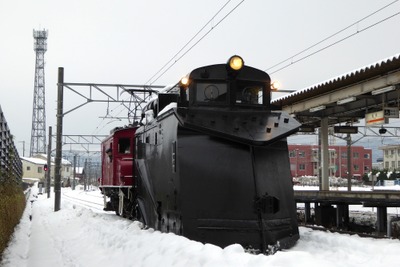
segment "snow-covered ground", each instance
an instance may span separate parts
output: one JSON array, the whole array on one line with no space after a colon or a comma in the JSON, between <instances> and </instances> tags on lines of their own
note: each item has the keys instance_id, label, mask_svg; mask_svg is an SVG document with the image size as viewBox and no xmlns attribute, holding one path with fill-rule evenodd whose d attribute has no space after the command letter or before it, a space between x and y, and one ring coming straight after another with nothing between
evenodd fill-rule
<instances>
[{"instance_id":1,"label":"snow-covered ground","mask_svg":"<svg viewBox=\"0 0 400 267\"><path fill-rule=\"evenodd\" d=\"M15 232L13 238L3 256L2 267L43 267L66 266L98 267L103 266L181 266L189 267L196 266L276 266L317 267L344 266L348 267L357 266L367 267L390 266L398 266L400 259L400 240L376 239L316 231L300 227L301 238L295 246L288 250L278 252L271 256L247 254L239 244L234 244L223 249L213 245L196 242L183 237L151 230L141 230L138 223L118 217L112 213L101 211L102 198L99 191L84 192L81 188L73 192L68 188L63 188L61 210L54 213L54 193L49 200L46 195L40 195L36 198L37 189L33 188L31 199L33 204L28 203L22 219Z\"/></svg>"}]
</instances>

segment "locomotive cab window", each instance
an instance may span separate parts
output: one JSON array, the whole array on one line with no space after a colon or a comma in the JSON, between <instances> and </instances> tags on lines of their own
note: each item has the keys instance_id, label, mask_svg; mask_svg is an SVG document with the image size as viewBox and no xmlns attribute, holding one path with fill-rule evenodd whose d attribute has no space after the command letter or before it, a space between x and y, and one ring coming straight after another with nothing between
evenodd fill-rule
<instances>
[{"instance_id":1,"label":"locomotive cab window","mask_svg":"<svg viewBox=\"0 0 400 267\"><path fill-rule=\"evenodd\" d=\"M208 103L216 103L223 104L227 103L227 84L223 83L198 83L196 87L196 100L197 102Z\"/></svg>"},{"instance_id":2,"label":"locomotive cab window","mask_svg":"<svg viewBox=\"0 0 400 267\"><path fill-rule=\"evenodd\" d=\"M111 163L113 157L112 144L111 142L109 148L105 150L105 154L107 155ZM103 148L105 149L105 147Z\"/></svg>"},{"instance_id":3,"label":"locomotive cab window","mask_svg":"<svg viewBox=\"0 0 400 267\"><path fill-rule=\"evenodd\" d=\"M118 153L123 154L129 154L130 152L130 139L128 138L121 138L120 140L119 138L118 147Z\"/></svg>"},{"instance_id":4,"label":"locomotive cab window","mask_svg":"<svg viewBox=\"0 0 400 267\"><path fill-rule=\"evenodd\" d=\"M249 84L245 83L247 84L238 84L236 92L236 103L239 104L243 104L258 105L262 104L264 87L260 85Z\"/></svg>"}]
</instances>

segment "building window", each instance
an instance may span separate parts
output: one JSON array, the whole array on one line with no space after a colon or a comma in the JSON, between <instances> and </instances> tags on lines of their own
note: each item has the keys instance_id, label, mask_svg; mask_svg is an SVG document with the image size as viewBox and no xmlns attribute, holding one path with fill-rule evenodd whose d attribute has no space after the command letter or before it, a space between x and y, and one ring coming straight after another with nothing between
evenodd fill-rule
<instances>
[{"instance_id":1,"label":"building window","mask_svg":"<svg viewBox=\"0 0 400 267\"><path fill-rule=\"evenodd\" d=\"M342 152L341 154L341 158L347 158L347 152Z\"/></svg>"},{"instance_id":2,"label":"building window","mask_svg":"<svg viewBox=\"0 0 400 267\"><path fill-rule=\"evenodd\" d=\"M367 159L371 158L370 157L370 155L371 154L368 153L364 154L364 158Z\"/></svg>"},{"instance_id":3,"label":"building window","mask_svg":"<svg viewBox=\"0 0 400 267\"><path fill-rule=\"evenodd\" d=\"M364 171L368 172L370 170L369 166L364 166Z\"/></svg>"},{"instance_id":4,"label":"building window","mask_svg":"<svg viewBox=\"0 0 400 267\"><path fill-rule=\"evenodd\" d=\"M296 164L290 164L290 170L295 171L296 169Z\"/></svg>"},{"instance_id":5,"label":"building window","mask_svg":"<svg viewBox=\"0 0 400 267\"><path fill-rule=\"evenodd\" d=\"M28 171L32 170L31 169L30 165L29 167L28 165L26 169L28 170L26 171Z\"/></svg>"},{"instance_id":6,"label":"building window","mask_svg":"<svg viewBox=\"0 0 400 267\"><path fill-rule=\"evenodd\" d=\"M42 167L38 167L37 171L38 173L42 173L42 169L43 171Z\"/></svg>"},{"instance_id":7,"label":"building window","mask_svg":"<svg viewBox=\"0 0 400 267\"><path fill-rule=\"evenodd\" d=\"M391 161L391 168L395 168L395 161Z\"/></svg>"},{"instance_id":8,"label":"building window","mask_svg":"<svg viewBox=\"0 0 400 267\"><path fill-rule=\"evenodd\" d=\"M305 170L305 164L299 164L299 170Z\"/></svg>"},{"instance_id":9,"label":"building window","mask_svg":"<svg viewBox=\"0 0 400 267\"><path fill-rule=\"evenodd\" d=\"M359 171L359 165L353 165L354 169L354 171Z\"/></svg>"},{"instance_id":10,"label":"building window","mask_svg":"<svg viewBox=\"0 0 400 267\"><path fill-rule=\"evenodd\" d=\"M385 150L385 156L388 156L389 152L388 150Z\"/></svg>"},{"instance_id":11,"label":"building window","mask_svg":"<svg viewBox=\"0 0 400 267\"><path fill-rule=\"evenodd\" d=\"M66 167L66 172L69 172L69 167Z\"/></svg>"},{"instance_id":12,"label":"building window","mask_svg":"<svg viewBox=\"0 0 400 267\"><path fill-rule=\"evenodd\" d=\"M289 157L291 158L295 158L296 156L296 150L292 150L290 151L289 152Z\"/></svg>"},{"instance_id":13,"label":"building window","mask_svg":"<svg viewBox=\"0 0 400 267\"><path fill-rule=\"evenodd\" d=\"M389 162L387 161L385 161L385 169L388 169L389 167Z\"/></svg>"},{"instance_id":14,"label":"building window","mask_svg":"<svg viewBox=\"0 0 400 267\"><path fill-rule=\"evenodd\" d=\"M353 152L353 158L359 158L359 153L357 152Z\"/></svg>"},{"instance_id":15,"label":"building window","mask_svg":"<svg viewBox=\"0 0 400 267\"><path fill-rule=\"evenodd\" d=\"M298 151L299 157L300 157L304 158L305 156L305 151Z\"/></svg>"}]
</instances>

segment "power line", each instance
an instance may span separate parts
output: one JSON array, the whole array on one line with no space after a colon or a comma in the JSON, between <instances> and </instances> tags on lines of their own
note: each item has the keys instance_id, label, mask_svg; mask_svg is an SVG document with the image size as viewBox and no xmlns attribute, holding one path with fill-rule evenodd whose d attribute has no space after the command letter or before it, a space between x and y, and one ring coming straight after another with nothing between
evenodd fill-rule
<instances>
[{"instance_id":1,"label":"power line","mask_svg":"<svg viewBox=\"0 0 400 267\"><path fill-rule=\"evenodd\" d=\"M224 20L236 9L246 0L243 0L238 4L230 11L215 25L208 31L196 42L178 58L176 59L175 58L192 42L215 18L232 0L228 0L217 12L191 39L165 64L163 65L161 69L156 72L145 84L149 84L150 86L166 73L173 66L184 56L191 50L202 40L214 29ZM100 128L103 123L105 119L104 117L103 119L96 128L95 130L99 131L104 128L107 124ZM151 80L163 70L164 68L165 70L154 80L151 83ZM175 59L175 60L169 67L165 69L165 68L167 65L171 63L174 59ZM126 109L122 109L117 113L117 117L121 112L125 110ZM112 109L110 113L111 113L115 112ZM122 105L121 103L120 106Z\"/></svg>"},{"instance_id":2,"label":"power line","mask_svg":"<svg viewBox=\"0 0 400 267\"><path fill-rule=\"evenodd\" d=\"M266 72L272 69L301 54L302 54L307 51L328 40L337 35L354 26L379 12L388 7L399 1L400 0L396 0L375 11L359 20L340 30L331 35L299 52L276 64L264 70ZM400 13L397 13L384 19L367 27L352 34L342 39L324 47L310 54L288 64L270 73L271 74L275 73L281 70L286 68L291 65L311 56L328 48L349 38L372 27L393 17L399 14Z\"/></svg>"},{"instance_id":3,"label":"power line","mask_svg":"<svg viewBox=\"0 0 400 267\"><path fill-rule=\"evenodd\" d=\"M184 52L180 57L176 58L204 29L207 25L211 23L216 16L222 11L231 0L229 0L198 32L184 45L184 47L179 50L161 69L155 74L151 77L147 83L152 84L158 80L161 77L170 69L183 57L189 52L202 40L214 29L224 20L235 10L246 0L243 0L240 2L232 9L220 20L213 26L203 35L202 35L198 41L197 41ZM152 79L158 74L160 73L161 72L161 73L156 79L151 82L149 81ZM172 62L173 60L173 63L162 72L161 71L169 64Z\"/></svg>"},{"instance_id":4,"label":"power line","mask_svg":"<svg viewBox=\"0 0 400 267\"><path fill-rule=\"evenodd\" d=\"M146 84L151 82L150 81L166 67L173 59L189 45L204 29L207 25L211 23L216 16L232 1L230 0L226 2L217 12L200 30L182 47L174 56L157 71L146 83Z\"/></svg>"},{"instance_id":5,"label":"power line","mask_svg":"<svg viewBox=\"0 0 400 267\"><path fill-rule=\"evenodd\" d=\"M293 61L290 63L272 72L269 73L272 74L273 74L294 64L305 59L314 55L328 48L333 46L358 34L375 26L383 22L396 16L400 14L400 12L398 12L396 13L369 26L345 37L339 40L320 49L297 60Z\"/></svg>"},{"instance_id":6,"label":"power line","mask_svg":"<svg viewBox=\"0 0 400 267\"><path fill-rule=\"evenodd\" d=\"M176 58L215 18L232 0L228 0L212 17L181 49L165 64L145 83L150 85L157 81L161 77L179 61L183 57L189 52L202 40L235 10L246 0L243 0L240 2L233 8L216 24L212 27L197 41L184 52L180 57ZM267 71L309 50L344 31L368 18L399 1L400 0L396 0L379 9L357 21L337 32L329 36L307 48L284 60L265 70ZM320 52L345 40L357 34L375 26L387 20L400 14L399 12L382 20L352 34L345 37L314 52L288 64L269 74L275 73L285 68ZM175 59L175 61L158 76L154 81L150 83L150 81ZM96 128L98 131L104 121L104 117L103 119ZM118 112L117 116L127 109L123 108ZM110 111L112 114L115 110L115 109ZM108 123L101 128L101 129L105 127Z\"/></svg>"},{"instance_id":7,"label":"power line","mask_svg":"<svg viewBox=\"0 0 400 267\"><path fill-rule=\"evenodd\" d=\"M192 49L203 39L215 28L227 17L240 5L246 0L243 0L238 4L214 26L208 31L193 45L177 59L175 59L199 34L210 24L232 0L228 0L200 30L181 48L174 56L155 73L145 84L147 84L150 86L166 73L173 66L184 56ZM103 126L102 125L106 119L104 118L98 125L95 129L94 132L102 130L108 123ZM122 108L113 118L117 116L126 109ZM151 80L161 72L163 71L156 79L151 82ZM174 59L176 60L167 68L166 68ZM114 108L116 109L110 111L112 114L118 107ZM109 111L107 111L107 115L109 115ZM121 104L118 106L120 107L123 105Z\"/></svg>"}]
</instances>

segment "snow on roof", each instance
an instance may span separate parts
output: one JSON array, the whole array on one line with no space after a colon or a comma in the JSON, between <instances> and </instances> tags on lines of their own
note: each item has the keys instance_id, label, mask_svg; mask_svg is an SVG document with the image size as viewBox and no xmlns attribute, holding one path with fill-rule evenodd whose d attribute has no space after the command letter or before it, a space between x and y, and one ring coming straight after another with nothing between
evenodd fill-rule
<instances>
[{"instance_id":1,"label":"snow on roof","mask_svg":"<svg viewBox=\"0 0 400 267\"><path fill-rule=\"evenodd\" d=\"M47 155L45 154L38 154L37 157L19 157L23 160L36 164L47 164ZM65 159L61 159L61 164L64 165L72 165L71 162ZM55 162L55 158L53 157L51 157L51 163L53 166Z\"/></svg>"},{"instance_id":2,"label":"snow on roof","mask_svg":"<svg viewBox=\"0 0 400 267\"><path fill-rule=\"evenodd\" d=\"M396 60L400 60L400 53L397 54L386 58L365 66L353 70L335 77L329 79L318 83L308 87L301 89L295 91L286 95L278 97L272 100L272 102L274 102L286 99L296 95L302 94L302 93L314 90L315 89L326 85L338 82L343 81L358 74L359 74L372 70L376 69L384 65Z\"/></svg>"},{"instance_id":3,"label":"snow on roof","mask_svg":"<svg viewBox=\"0 0 400 267\"><path fill-rule=\"evenodd\" d=\"M160 111L158 115L159 116L171 109L174 108L178 107L177 106L177 103L176 102L172 102L169 104Z\"/></svg>"},{"instance_id":4,"label":"snow on roof","mask_svg":"<svg viewBox=\"0 0 400 267\"><path fill-rule=\"evenodd\" d=\"M61 164L64 165L72 165L72 163L71 162L67 160L62 158L61 160ZM55 160L52 156L52 161L56 161Z\"/></svg>"},{"instance_id":5,"label":"snow on roof","mask_svg":"<svg viewBox=\"0 0 400 267\"><path fill-rule=\"evenodd\" d=\"M47 164L47 160L46 160L39 158L22 157L21 157L21 159L35 164Z\"/></svg>"},{"instance_id":6,"label":"snow on roof","mask_svg":"<svg viewBox=\"0 0 400 267\"><path fill-rule=\"evenodd\" d=\"M34 178L24 177L21 179L24 181L34 182L37 181L38 182L42 180L38 178Z\"/></svg>"}]
</instances>

